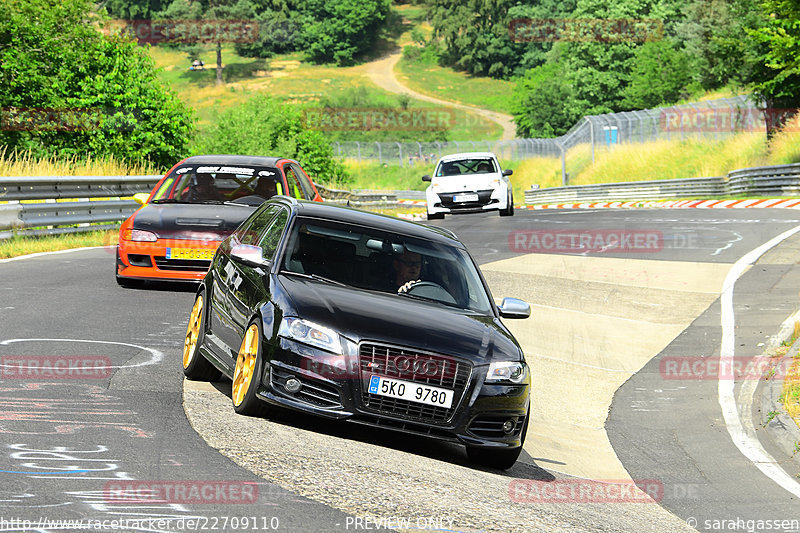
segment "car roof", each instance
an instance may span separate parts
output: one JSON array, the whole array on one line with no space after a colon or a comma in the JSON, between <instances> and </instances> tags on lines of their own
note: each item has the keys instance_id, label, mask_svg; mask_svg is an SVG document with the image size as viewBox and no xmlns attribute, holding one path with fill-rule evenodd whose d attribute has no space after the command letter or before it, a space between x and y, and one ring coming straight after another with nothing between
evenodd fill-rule
<instances>
[{"instance_id":1,"label":"car roof","mask_svg":"<svg viewBox=\"0 0 800 533\"><path fill-rule=\"evenodd\" d=\"M190 157L184 160L181 164L228 165L243 165L256 166L273 167L277 166L278 162L288 158L276 157L253 156L245 155L199 155ZM297 162L292 160L288 161Z\"/></svg>"},{"instance_id":2,"label":"car roof","mask_svg":"<svg viewBox=\"0 0 800 533\"><path fill-rule=\"evenodd\" d=\"M443 156L440 160L440 162L450 162L456 160L468 159L473 158L496 158L495 154L490 152L467 152L463 153L460 153Z\"/></svg>"},{"instance_id":3,"label":"car roof","mask_svg":"<svg viewBox=\"0 0 800 533\"><path fill-rule=\"evenodd\" d=\"M454 233L447 229L404 220L394 217L333 204L296 199L284 196L274 196L267 202L280 203L290 206L297 215L334 221L338 221L405 235L462 248L466 248L457 238Z\"/></svg>"}]
</instances>

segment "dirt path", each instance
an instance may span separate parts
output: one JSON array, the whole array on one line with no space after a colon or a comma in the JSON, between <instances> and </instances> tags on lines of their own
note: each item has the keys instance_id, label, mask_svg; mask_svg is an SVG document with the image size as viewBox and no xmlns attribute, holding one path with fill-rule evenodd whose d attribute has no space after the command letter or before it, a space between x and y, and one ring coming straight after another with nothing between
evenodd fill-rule
<instances>
[{"instance_id":1,"label":"dirt path","mask_svg":"<svg viewBox=\"0 0 800 533\"><path fill-rule=\"evenodd\" d=\"M407 94L416 99L469 111L479 115L500 125L503 129L502 140L510 140L516 138L516 128L512 116L497 112L439 99L419 93L403 85L397 78L394 71L395 66L402 56L402 52L395 52L381 59L363 65L365 74L378 86L383 89L398 94Z\"/></svg>"}]
</instances>

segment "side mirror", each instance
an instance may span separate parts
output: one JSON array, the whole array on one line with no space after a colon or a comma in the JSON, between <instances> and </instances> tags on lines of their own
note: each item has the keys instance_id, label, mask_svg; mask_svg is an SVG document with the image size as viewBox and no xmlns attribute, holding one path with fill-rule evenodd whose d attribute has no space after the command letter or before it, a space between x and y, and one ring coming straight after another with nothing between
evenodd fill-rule
<instances>
[{"instance_id":1,"label":"side mirror","mask_svg":"<svg viewBox=\"0 0 800 533\"><path fill-rule=\"evenodd\" d=\"M263 257L263 250L258 246L243 244L235 244L231 249L230 254L231 258L246 265L254 267L262 267L267 265L269 263Z\"/></svg>"},{"instance_id":2,"label":"side mirror","mask_svg":"<svg viewBox=\"0 0 800 533\"><path fill-rule=\"evenodd\" d=\"M507 169L502 172L503 177L504 176L509 176L513 174L513 170L509 169Z\"/></svg>"},{"instance_id":3,"label":"side mirror","mask_svg":"<svg viewBox=\"0 0 800 533\"><path fill-rule=\"evenodd\" d=\"M423 175L422 177L422 181L430 182L431 180L431 176L429 175Z\"/></svg>"},{"instance_id":4,"label":"side mirror","mask_svg":"<svg viewBox=\"0 0 800 533\"><path fill-rule=\"evenodd\" d=\"M142 205L146 204L148 197L149 199L150 193L138 193L133 195L133 199L139 204Z\"/></svg>"},{"instance_id":5,"label":"side mirror","mask_svg":"<svg viewBox=\"0 0 800 533\"><path fill-rule=\"evenodd\" d=\"M530 305L525 301L515 298L505 297L498 309L501 317L512 319L521 319L528 318L531 313Z\"/></svg>"}]
</instances>

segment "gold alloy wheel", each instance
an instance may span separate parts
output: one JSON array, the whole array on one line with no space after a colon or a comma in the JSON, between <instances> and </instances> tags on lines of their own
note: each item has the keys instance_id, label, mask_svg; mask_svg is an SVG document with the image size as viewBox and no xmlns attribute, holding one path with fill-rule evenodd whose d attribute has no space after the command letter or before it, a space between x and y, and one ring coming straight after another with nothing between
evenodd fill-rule
<instances>
[{"instance_id":1,"label":"gold alloy wheel","mask_svg":"<svg viewBox=\"0 0 800 533\"><path fill-rule=\"evenodd\" d=\"M185 339L183 354L183 367L187 368L194 358L197 348L197 342L199 335L202 320L203 306L203 296L199 295L197 298L191 313Z\"/></svg>"},{"instance_id":2,"label":"gold alloy wheel","mask_svg":"<svg viewBox=\"0 0 800 533\"><path fill-rule=\"evenodd\" d=\"M232 397L234 405L238 406L242 404L248 391L253 378L258 352L259 341L258 326L255 324L251 324L246 333L239 351L233 377L232 392Z\"/></svg>"}]
</instances>

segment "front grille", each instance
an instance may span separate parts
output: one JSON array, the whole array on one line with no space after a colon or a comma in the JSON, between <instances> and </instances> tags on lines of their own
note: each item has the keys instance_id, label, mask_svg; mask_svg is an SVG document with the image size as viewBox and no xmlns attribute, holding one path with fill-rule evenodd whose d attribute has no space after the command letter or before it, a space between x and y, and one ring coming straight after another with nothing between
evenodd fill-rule
<instances>
[{"instance_id":1,"label":"front grille","mask_svg":"<svg viewBox=\"0 0 800 533\"><path fill-rule=\"evenodd\" d=\"M471 374L472 364L446 356L419 352L413 349L367 343L362 343L359 352L359 362L362 381L361 399L364 406L368 410L417 422L440 424L446 423L451 419L462 399ZM369 393L368 382L372 374L453 390L453 401L450 408L435 406Z\"/></svg>"},{"instance_id":2,"label":"front grille","mask_svg":"<svg viewBox=\"0 0 800 533\"><path fill-rule=\"evenodd\" d=\"M270 377L273 390L297 400L300 400L318 407L327 408L341 408L342 404L339 393L334 387L324 383L310 380L295 374L281 370L273 365L271 368ZM297 393L289 393L285 388L286 381L292 377L299 380L302 384L302 388Z\"/></svg>"},{"instance_id":3,"label":"front grille","mask_svg":"<svg viewBox=\"0 0 800 533\"><path fill-rule=\"evenodd\" d=\"M154 257L156 265L159 270L186 271L191 271L204 272L208 271L211 262L204 260L169 259L164 256L156 256Z\"/></svg>"},{"instance_id":4,"label":"front grille","mask_svg":"<svg viewBox=\"0 0 800 533\"><path fill-rule=\"evenodd\" d=\"M518 437L522 430L525 420L525 416L519 417L479 416L474 419L469 426L468 431L478 437L492 439L506 439L512 437ZM510 434L506 434L502 429L504 422L511 418L515 419L516 422L513 430Z\"/></svg>"},{"instance_id":5,"label":"front grille","mask_svg":"<svg viewBox=\"0 0 800 533\"><path fill-rule=\"evenodd\" d=\"M480 207L492 203L491 195L494 190L483 190L481 191L470 191L458 192L438 193L442 206L450 208L471 208ZM476 193L478 196L478 200L474 202L462 202L458 203L454 202L454 197L461 194L468 194L471 193Z\"/></svg>"}]
</instances>

